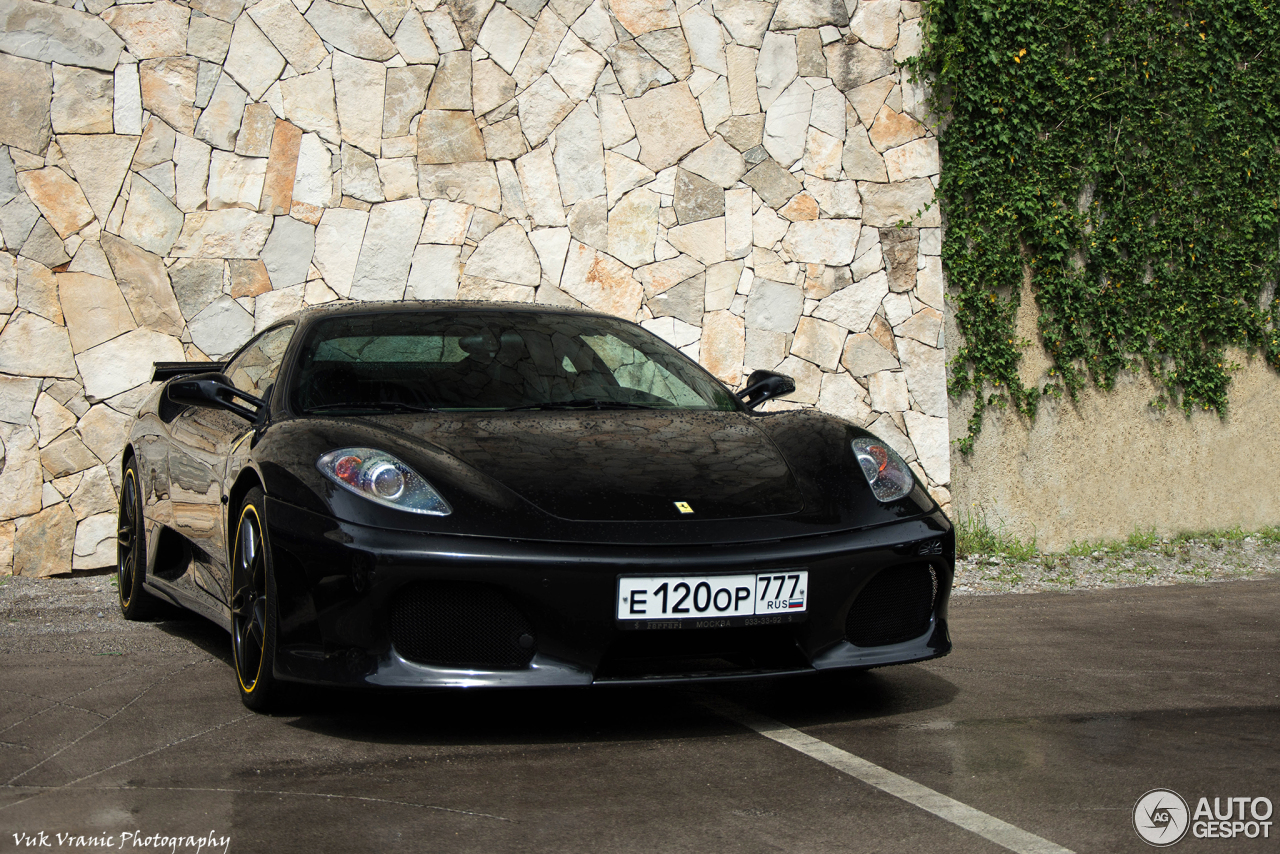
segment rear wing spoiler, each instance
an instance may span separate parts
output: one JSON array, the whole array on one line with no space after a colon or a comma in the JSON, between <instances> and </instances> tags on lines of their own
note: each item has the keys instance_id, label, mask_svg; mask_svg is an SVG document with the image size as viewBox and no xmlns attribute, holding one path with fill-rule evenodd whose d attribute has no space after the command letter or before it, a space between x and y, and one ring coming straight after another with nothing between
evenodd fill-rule
<instances>
[{"instance_id":1,"label":"rear wing spoiler","mask_svg":"<svg viewBox=\"0 0 1280 854\"><path fill-rule=\"evenodd\" d=\"M154 362L152 381L165 381L176 377L214 371L220 372L225 366L226 362Z\"/></svg>"}]
</instances>

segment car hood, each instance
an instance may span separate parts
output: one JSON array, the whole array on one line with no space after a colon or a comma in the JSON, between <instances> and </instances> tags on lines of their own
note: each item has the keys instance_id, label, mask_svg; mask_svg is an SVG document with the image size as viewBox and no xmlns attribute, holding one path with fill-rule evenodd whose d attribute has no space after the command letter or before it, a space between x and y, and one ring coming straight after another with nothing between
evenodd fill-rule
<instances>
[{"instance_id":1,"label":"car hood","mask_svg":"<svg viewBox=\"0 0 1280 854\"><path fill-rule=\"evenodd\" d=\"M707 520L785 515L802 511L805 504L789 465L773 441L742 412L607 411L579 413L537 412L424 419L408 425L398 418L394 426L438 447L500 483L540 509L559 518L578 521L662 521L689 516Z\"/></svg>"}]
</instances>

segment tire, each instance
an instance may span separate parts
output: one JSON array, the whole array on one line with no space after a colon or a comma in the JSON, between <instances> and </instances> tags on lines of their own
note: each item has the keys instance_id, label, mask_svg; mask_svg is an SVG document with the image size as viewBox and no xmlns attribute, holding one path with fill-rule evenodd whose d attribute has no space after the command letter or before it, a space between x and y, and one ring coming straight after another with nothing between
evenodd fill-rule
<instances>
[{"instance_id":1,"label":"tire","mask_svg":"<svg viewBox=\"0 0 1280 854\"><path fill-rule=\"evenodd\" d=\"M136 458L131 457L126 465L122 481L118 512L117 565L117 584L120 607L125 619L133 621L153 619L166 611L165 604L146 590L144 584L147 565L147 548L142 496Z\"/></svg>"},{"instance_id":2,"label":"tire","mask_svg":"<svg viewBox=\"0 0 1280 854\"><path fill-rule=\"evenodd\" d=\"M278 626L275 580L265 522L265 503L262 490L251 489L239 509L231 558L231 611L233 659L240 695L245 707L262 713L280 705L285 689L276 679L273 672Z\"/></svg>"}]
</instances>

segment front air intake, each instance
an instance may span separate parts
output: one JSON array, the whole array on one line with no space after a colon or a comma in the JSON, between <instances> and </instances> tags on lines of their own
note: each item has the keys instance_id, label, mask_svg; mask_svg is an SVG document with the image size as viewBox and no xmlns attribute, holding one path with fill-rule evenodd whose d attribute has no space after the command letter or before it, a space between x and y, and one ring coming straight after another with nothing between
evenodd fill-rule
<instances>
[{"instance_id":1,"label":"front air intake","mask_svg":"<svg viewBox=\"0 0 1280 854\"><path fill-rule=\"evenodd\" d=\"M855 646L864 647L882 646L913 640L928 631L938 592L937 572L928 564L888 567L876 574L857 596L846 617L845 629L847 640Z\"/></svg>"},{"instance_id":2,"label":"front air intake","mask_svg":"<svg viewBox=\"0 0 1280 854\"><path fill-rule=\"evenodd\" d=\"M390 615L391 638L397 652L409 661L432 666L490 669L518 669L528 666L534 654L534 634L528 619L500 592L484 585L461 582L425 582L407 586L396 597Z\"/></svg>"}]
</instances>

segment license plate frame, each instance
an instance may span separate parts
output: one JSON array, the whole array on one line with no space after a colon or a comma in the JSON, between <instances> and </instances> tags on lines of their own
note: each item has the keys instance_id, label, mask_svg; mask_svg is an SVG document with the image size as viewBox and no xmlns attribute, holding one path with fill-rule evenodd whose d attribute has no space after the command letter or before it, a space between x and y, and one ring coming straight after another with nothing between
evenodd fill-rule
<instances>
[{"instance_id":1,"label":"license plate frame","mask_svg":"<svg viewBox=\"0 0 1280 854\"><path fill-rule=\"evenodd\" d=\"M789 568L782 569L721 573L618 575L615 597L615 622L620 629L643 630L717 628L786 624L803 621L808 615L808 570Z\"/></svg>"}]
</instances>

